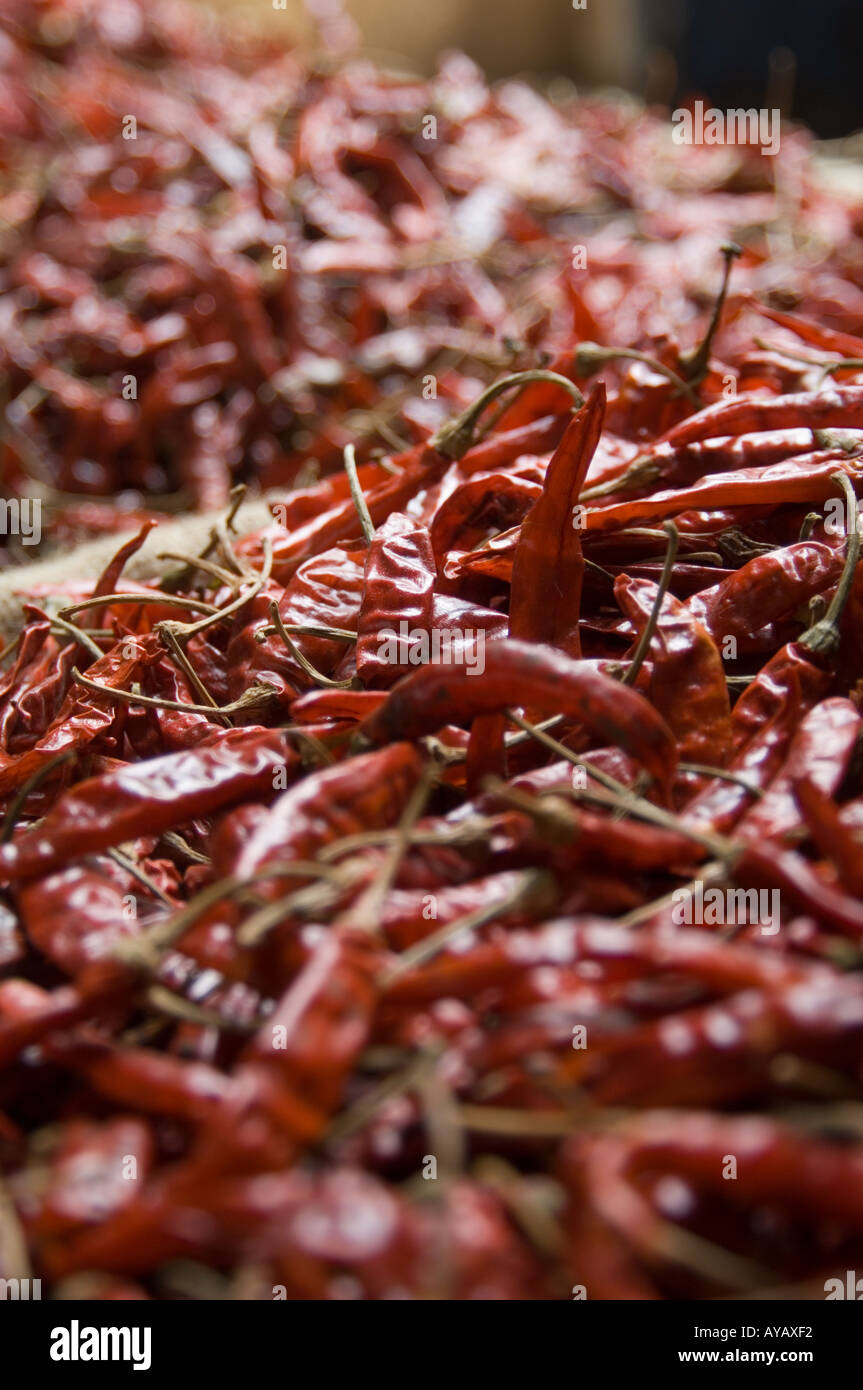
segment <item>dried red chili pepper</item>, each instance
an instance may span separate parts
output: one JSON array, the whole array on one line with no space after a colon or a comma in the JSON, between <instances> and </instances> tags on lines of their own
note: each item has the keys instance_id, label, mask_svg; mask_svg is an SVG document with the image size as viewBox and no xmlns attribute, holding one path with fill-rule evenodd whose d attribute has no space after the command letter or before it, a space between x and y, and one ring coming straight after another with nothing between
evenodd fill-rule
<instances>
[{"instance_id":1,"label":"dried red chili pepper","mask_svg":"<svg viewBox=\"0 0 863 1390\"><path fill-rule=\"evenodd\" d=\"M689 609L718 642L731 636L744 652L760 630L787 617L817 594L828 588L840 576L842 565L841 554L821 542L802 542L754 557L720 584L695 594L689 602Z\"/></svg>"},{"instance_id":2,"label":"dried red chili pepper","mask_svg":"<svg viewBox=\"0 0 863 1390\"><path fill-rule=\"evenodd\" d=\"M725 676L720 655L709 631L688 612L686 607L671 595L664 595L650 649L652 660L649 697L675 734L681 759L723 767L729 758L732 741L731 713ZM615 583L615 597L640 638L655 606L657 590L652 583L622 575Z\"/></svg>"},{"instance_id":3,"label":"dried red chili pepper","mask_svg":"<svg viewBox=\"0 0 863 1390\"><path fill-rule=\"evenodd\" d=\"M433 546L427 528L402 513L394 512L376 532L370 543L366 559L363 592L358 619L356 659L358 677L367 685L389 685L411 667L413 644L432 627L436 570ZM385 654L390 647L395 647L397 659L388 658Z\"/></svg>"},{"instance_id":4,"label":"dried red chili pepper","mask_svg":"<svg viewBox=\"0 0 863 1390\"><path fill-rule=\"evenodd\" d=\"M513 561L510 602L510 637L548 643L577 658L582 654L578 632L584 564L579 528L575 511L586 474L601 434L605 411L606 390L601 383L594 390L585 406L575 416L549 462L541 496L522 523Z\"/></svg>"},{"instance_id":5,"label":"dried red chili pepper","mask_svg":"<svg viewBox=\"0 0 863 1390\"><path fill-rule=\"evenodd\" d=\"M863 594L855 519L863 422L863 321L857 271L863 226L852 191L823 184L806 133L788 129L771 159L688 148L685 180L657 153L663 119L605 96L549 102L516 82L490 89L466 58L448 57L432 79L395 80L345 57L346 21L329 11L321 26L326 58L233 42L191 18L129 2L119 38L91 0L27 7L16 0L0 20L6 80L0 362L6 388L0 483L9 503L43 499L48 520L36 569L26 535L1 534L0 801L0 1150L19 1246L52 1297L251 1297L466 1298L645 1298L757 1296L857 1260L861 1146L851 1129L825 1140L861 1093L860 640ZM730 298L705 311L704 237L721 245L735 225L747 228ZM789 191L819 214L817 241L784 237ZM404 621L427 665L413 672L380 641ZM237 482L265 493L272 524L249 523ZM832 535L839 488L847 514L845 549ZM138 113L135 148L121 138L120 111ZM143 544L154 521L171 529L164 545ZM724 1182L726 1155L740 1158L739 1182ZM117 1174L127 1156L141 1165L135 1184ZM433 1156L437 1183L414 1181Z\"/></svg>"},{"instance_id":6,"label":"dried red chili pepper","mask_svg":"<svg viewBox=\"0 0 863 1390\"><path fill-rule=\"evenodd\" d=\"M61 797L36 829L13 844L0 847L0 875L7 878L28 877L53 870L67 860L148 833L155 833L271 789L277 774L293 773L298 758L280 731L242 729L214 732L206 744L111 772L78 785Z\"/></svg>"},{"instance_id":7,"label":"dried red chili pepper","mask_svg":"<svg viewBox=\"0 0 863 1390\"><path fill-rule=\"evenodd\" d=\"M636 692L620 686L590 663L574 661L548 648L508 640L492 643L485 651L484 671L477 674L463 668L427 667L401 680L383 705L362 724L361 733L374 744L400 737L417 737L450 721L471 719L477 715L501 711L515 705L552 709L579 720L596 733L628 749L639 759L664 788L673 772L675 757L673 737L661 718Z\"/></svg>"}]
</instances>

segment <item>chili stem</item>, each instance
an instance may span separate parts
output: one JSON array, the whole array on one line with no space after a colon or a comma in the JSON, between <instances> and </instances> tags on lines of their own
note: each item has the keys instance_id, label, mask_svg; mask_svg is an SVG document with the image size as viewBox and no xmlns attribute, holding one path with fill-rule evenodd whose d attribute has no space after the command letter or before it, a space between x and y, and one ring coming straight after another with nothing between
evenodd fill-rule
<instances>
[{"instance_id":1,"label":"chili stem","mask_svg":"<svg viewBox=\"0 0 863 1390\"><path fill-rule=\"evenodd\" d=\"M764 794L763 790L743 775L724 769L695 762L681 761L677 763L679 771L708 776L741 786L759 800Z\"/></svg>"},{"instance_id":2,"label":"chili stem","mask_svg":"<svg viewBox=\"0 0 863 1390\"><path fill-rule=\"evenodd\" d=\"M526 870L521 873L518 885L504 898L457 919L424 938L400 954L396 961L385 969L381 978L381 987L385 989L395 979L427 962L458 937L517 909L550 896L553 880L547 872L540 870Z\"/></svg>"},{"instance_id":3,"label":"chili stem","mask_svg":"<svg viewBox=\"0 0 863 1390\"><path fill-rule=\"evenodd\" d=\"M222 718L246 711L252 707L268 703L277 693L274 686L257 683L248 688L241 697L225 706L214 708L208 705L192 704L144 695L105 685L82 674L77 668L73 668L71 674L73 680L96 693L131 704L154 708L199 714L221 723Z\"/></svg>"},{"instance_id":4,"label":"chili stem","mask_svg":"<svg viewBox=\"0 0 863 1390\"><path fill-rule=\"evenodd\" d=\"M357 640L357 634L349 630L322 625L312 624L295 624L282 622L284 630L294 636L312 636L353 645ZM256 631L255 640L259 642L265 641L266 637L281 630L274 625L265 625Z\"/></svg>"},{"instance_id":5,"label":"chili stem","mask_svg":"<svg viewBox=\"0 0 863 1390\"><path fill-rule=\"evenodd\" d=\"M622 683L626 685L634 685L646 657L656 629L662 607L671 579L679 543L679 536L676 525L671 521L666 521L662 526L668 538L668 543L662 572L650 616L638 642L635 652L628 668L622 677Z\"/></svg>"},{"instance_id":6,"label":"chili stem","mask_svg":"<svg viewBox=\"0 0 863 1390\"><path fill-rule=\"evenodd\" d=\"M707 374L712 347L720 322L729 284L733 261L742 255L742 248L735 243L728 242L719 248L724 258L723 280L713 310L706 334L700 345L693 352L679 355L679 360L684 376L688 381L698 384Z\"/></svg>"},{"instance_id":7,"label":"chili stem","mask_svg":"<svg viewBox=\"0 0 863 1390\"><path fill-rule=\"evenodd\" d=\"M223 610L201 600L185 598L160 592L146 592L139 594L126 593L105 595L86 599L60 609L57 616L62 619L67 619L75 613L96 607L105 608L120 604L135 604L140 606L161 605L206 613L218 616Z\"/></svg>"},{"instance_id":8,"label":"chili stem","mask_svg":"<svg viewBox=\"0 0 863 1390\"><path fill-rule=\"evenodd\" d=\"M849 524L847 532L846 557L842 575L833 598L825 616L798 639L798 645L814 655L830 656L839 644L841 617L851 589L860 555L860 541L857 498L850 480L843 471L830 476L844 492L848 509Z\"/></svg>"},{"instance_id":9,"label":"chili stem","mask_svg":"<svg viewBox=\"0 0 863 1390\"><path fill-rule=\"evenodd\" d=\"M576 350L576 365L579 375L587 376L600 369L605 363L620 359L637 361L646 365L659 374L664 376L676 386L679 394L686 395L698 409L701 404L694 386L658 359L639 350L612 346L604 347L592 342L587 341L580 344Z\"/></svg>"},{"instance_id":10,"label":"chili stem","mask_svg":"<svg viewBox=\"0 0 863 1390\"><path fill-rule=\"evenodd\" d=\"M430 441L432 447L445 457L455 460L463 456L471 446L477 421L487 406L504 392L520 387L531 382L546 382L557 385L569 393L578 409L584 406L584 396L571 380L560 374L542 369L532 369L509 375L488 387L480 396L457 417L440 428Z\"/></svg>"},{"instance_id":11,"label":"chili stem","mask_svg":"<svg viewBox=\"0 0 863 1390\"><path fill-rule=\"evenodd\" d=\"M273 600L270 605L270 613L274 628L284 643L293 658L305 673L318 685L325 688L340 689L348 689L354 686L353 677L340 681L329 678L317 669L305 656L296 644L282 621L277 601Z\"/></svg>"},{"instance_id":12,"label":"chili stem","mask_svg":"<svg viewBox=\"0 0 863 1390\"><path fill-rule=\"evenodd\" d=\"M689 827L673 813L656 806L551 737L533 726L510 709L507 716L560 756L574 765L585 768L589 775L606 788L609 794L604 797L585 789L568 788L568 793L578 799L592 800L601 806L619 808L648 822L654 823L684 836L701 845L718 858L728 859L732 852L732 843L721 837L701 833Z\"/></svg>"},{"instance_id":13,"label":"chili stem","mask_svg":"<svg viewBox=\"0 0 863 1390\"><path fill-rule=\"evenodd\" d=\"M347 475L351 494L365 540L369 545L375 533L375 528L371 518L358 476L354 444L347 444L343 452L344 467Z\"/></svg>"}]
</instances>

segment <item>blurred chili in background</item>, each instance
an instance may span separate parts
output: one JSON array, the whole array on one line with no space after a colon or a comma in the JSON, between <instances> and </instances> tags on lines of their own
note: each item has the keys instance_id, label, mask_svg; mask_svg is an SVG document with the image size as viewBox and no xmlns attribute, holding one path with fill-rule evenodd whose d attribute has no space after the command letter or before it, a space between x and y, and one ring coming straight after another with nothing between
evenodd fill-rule
<instances>
[{"instance_id":1,"label":"blurred chili in background","mask_svg":"<svg viewBox=\"0 0 863 1390\"><path fill-rule=\"evenodd\" d=\"M432 72L442 51L452 47L468 53L492 79L530 73L542 78L569 78L588 86L614 84L652 100L677 104L693 94L704 95L720 107L777 106L824 138L844 137L863 126L863 99L856 65L863 45L863 8L857 0L824 0L815 7L806 0L724 0L532 0L436 0L436 4L404 4L402 0L350 0L345 9L355 22L365 48L376 58L401 59L403 65L424 73ZM275 0L224 0L198 0L242 18L259 31L308 33L310 12L327 13L332 0Z\"/></svg>"}]
</instances>

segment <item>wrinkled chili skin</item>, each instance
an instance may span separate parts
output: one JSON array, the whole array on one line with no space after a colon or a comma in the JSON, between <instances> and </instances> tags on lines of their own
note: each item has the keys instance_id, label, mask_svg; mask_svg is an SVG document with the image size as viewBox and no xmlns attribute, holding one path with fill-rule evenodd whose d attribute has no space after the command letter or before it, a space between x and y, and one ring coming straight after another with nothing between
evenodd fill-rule
<instances>
[{"instance_id":1,"label":"wrinkled chili skin","mask_svg":"<svg viewBox=\"0 0 863 1390\"><path fill-rule=\"evenodd\" d=\"M842 557L835 549L818 542L802 542L753 559L715 587L703 590L692 598L689 608L717 639L732 637L740 644L752 642L759 630L788 616L816 595L829 588L841 573Z\"/></svg>"},{"instance_id":2,"label":"wrinkled chili skin","mask_svg":"<svg viewBox=\"0 0 863 1390\"><path fill-rule=\"evenodd\" d=\"M277 773L295 768L296 755L278 731L244 729L215 732L208 744L122 769L78 785L57 802L36 832L16 843L0 848L0 876L27 877L56 868L66 860L148 832L156 832L272 788Z\"/></svg>"},{"instance_id":3,"label":"wrinkled chili skin","mask_svg":"<svg viewBox=\"0 0 863 1390\"><path fill-rule=\"evenodd\" d=\"M72 977L78 977L86 966L100 960L120 939L137 936L147 918L143 914L132 917L127 910L137 886L135 880L108 858L88 860L22 883L16 893L17 907L29 941L35 944L52 963Z\"/></svg>"},{"instance_id":4,"label":"wrinkled chili skin","mask_svg":"<svg viewBox=\"0 0 863 1390\"><path fill-rule=\"evenodd\" d=\"M389 823L401 807L419 775L421 760L416 750L408 743L396 743L385 749L358 757L314 775L285 793L273 803L270 814L240 850L233 870L239 876L257 872L283 857L310 858L317 848L332 839L368 828L370 815L383 824Z\"/></svg>"},{"instance_id":5,"label":"wrinkled chili skin","mask_svg":"<svg viewBox=\"0 0 863 1390\"><path fill-rule=\"evenodd\" d=\"M573 517L587 472L601 435L606 403L605 386L600 383L593 391L586 405L576 414L548 464L541 495L521 525L519 539L514 556L510 596L510 637L555 645L575 657L582 655L578 632L584 564L580 533Z\"/></svg>"},{"instance_id":6,"label":"wrinkled chili skin","mask_svg":"<svg viewBox=\"0 0 863 1390\"><path fill-rule=\"evenodd\" d=\"M657 492L641 499L617 502L601 508L588 508L585 517L585 527L588 532L602 533L626 525L650 524L695 508L716 509L769 501L774 507L784 503L805 504L820 504L836 494L832 477L841 468L858 488L863 478L859 464L838 450L834 452L823 451L795 458L787 462L707 477L685 488Z\"/></svg>"},{"instance_id":7,"label":"wrinkled chili skin","mask_svg":"<svg viewBox=\"0 0 863 1390\"><path fill-rule=\"evenodd\" d=\"M436 569L433 546L427 528L401 513L392 513L377 530L368 548L364 573L363 595L358 618L357 654L357 674L365 685L390 685L410 668L410 657L400 662L386 661L381 654L387 638L406 636L403 646L407 647L416 634L428 633L433 621Z\"/></svg>"},{"instance_id":8,"label":"wrinkled chili skin","mask_svg":"<svg viewBox=\"0 0 863 1390\"><path fill-rule=\"evenodd\" d=\"M685 806L684 818L693 826L704 825L723 832L730 830L752 803L753 791L765 791L782 767L797 725L816 704L831 692L832 682L831 673L813 664L806 652L795 644L784 648L765 665L737 702L731 716L732 755L727 765L729 770L742 777L742 782L713 780Z\"/></svg>"},{"instance_id":9,"label":"wrinkled chili skin","mask_svg":"<svg viewBox=\"0 0 863 1390\"><path fill-rule=\"evenodd\" d=\"M509 640L492 643L485 651L485 671L473 676L463 669L427 667L408 676L395 687L384 704L360 727L364 736L374 743L429 732L451 719L467 719L479 714L497 712L516 704L553 708L583 721L597 734L631 750L664 787L674 766L674 739L661 719L635 691L622 687L587 662L576 662L548 648Z\"/></svg>"},{"instance_id":10,"label":"wrinkled chili skin","mask_svg":"<svg viewBox=\"0 0 863 1390\"><path fill-rule=\"evenodd\" d=\"M821 700L801 721L790 743L785 761L763 798L746 813L738 828L739 834L747 839L784 839L801 828L802 820L795 789L802 778L817 791L830 797L835 796L846 774L859 739L861 723L859 713L852 701L837 697Z\"/></svg>"},{"instance_id":11,"label":"wrinkled chili skin","mask_svg":"<svg viewBox=\"0 0 863 1390\"><path fill-rule=\"evenodd\" d=\"M663 601L651 650L653 657L649 692L651 701L666 720L675 735L682 759L723 767L730 757L732 740L732 719L727 686L719 652L708 631L670 594ZM655 603L657 589L647 581L624 576L615 581L615 597L622 610L631 620L639 637Z\"/></svg>"}]
</instances>

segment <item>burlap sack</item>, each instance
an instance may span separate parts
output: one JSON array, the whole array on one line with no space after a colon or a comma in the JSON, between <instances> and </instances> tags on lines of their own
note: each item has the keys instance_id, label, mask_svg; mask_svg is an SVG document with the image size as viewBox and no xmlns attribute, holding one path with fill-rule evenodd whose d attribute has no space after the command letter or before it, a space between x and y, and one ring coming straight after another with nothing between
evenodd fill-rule
<instances>
[{"instance_id":1,"label":"burlap sack","mask_svg":"<svg viewBox=\"0 0 863 1390\"><path fill-rule=\"evenodd\" d=\"M4 645L18 634L22 618L22 603L31 597L36 586L56 581L60 584L71 579L95 579L131 530L97 539L26 565L12 567L0 574L0 642ZM127 563L123 575L139 581L155 578L171 567L171 563L155 558L163 552L199 553L206 546L212 526L224 518L224 510L217 513L192 514L161 524L154 528L138 552ZM234 520L235 529L242 534L266 525L272 521L271 504L265 497L244 501Z\"/></svg>"}]
</instances>

